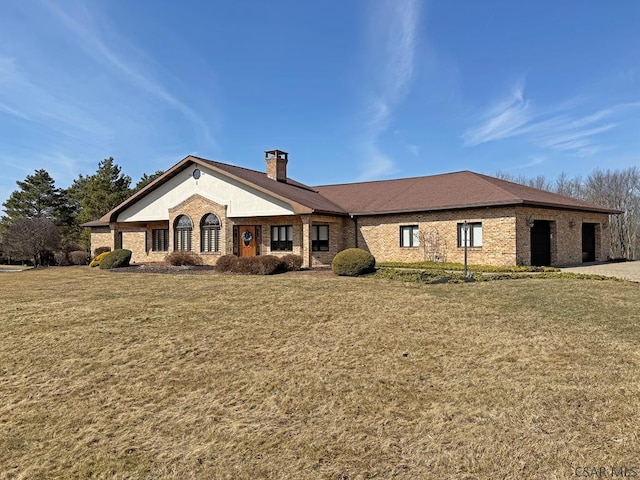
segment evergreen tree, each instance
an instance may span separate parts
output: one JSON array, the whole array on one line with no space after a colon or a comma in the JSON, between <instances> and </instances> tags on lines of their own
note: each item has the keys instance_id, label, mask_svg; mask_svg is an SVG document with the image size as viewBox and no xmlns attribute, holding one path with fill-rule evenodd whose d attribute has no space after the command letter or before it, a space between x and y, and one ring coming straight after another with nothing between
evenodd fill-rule
<instances>
[{"instance_id":1,"label":"evergreen tree","mask_svg":"<svg viewBox=\"0 0 640 480\"><path fill-rule=\"evenodd\" d=\"M46 218L53 221L57 224L60 223L62 211L64 209L65 201L64 194L60 189L55 187L55 183L53 179L45 169L35 170L34 175L28 175L25 180L16 182L20 189L13 192L8 199L3 205L5 212L3 223L9 224L23 218Z\"/></svg>"},{"instance_id":2,"label":"evergreen tree","mask_svg":"<svg viewBox=\"0 0 640 480\"><path fill-rule=\"evenodd\" d=\"M115 163L114 159L111 157L100 162L96 173L90 176L79 176L69 190L70 202L80 209L76 220L80 223L96 220L126 199L131 193L130 187L131 178L121 172L121 167Z\"/></svg>"},{"instance_id":3,"label":"evergreen tree","mask_svg":"<svg viewBox=\"0 0 640 480\"><path fill-rule=\"evenodd\" d=\"M140 190L145 187L164 173L163 171L159 170L154 173L148 176L145 172L133 189L132 194Z\"/></svg>"}]
</instances>

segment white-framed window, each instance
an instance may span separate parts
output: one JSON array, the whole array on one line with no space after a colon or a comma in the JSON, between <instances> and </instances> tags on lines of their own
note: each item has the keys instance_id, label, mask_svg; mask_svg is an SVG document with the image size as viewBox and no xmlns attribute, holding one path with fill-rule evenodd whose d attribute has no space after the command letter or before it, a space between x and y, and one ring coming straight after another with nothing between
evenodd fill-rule
<instances>
[{"instance_id":1,"label":"white-framed window","mask_svg":"<svg viewBox=\"0 0 640 480\"><path fill-rule=\"evenodd\" d=\"M466 246L471 247L482 247L483 241L482 226L482 222L471 222L467 224L467 231ZM457 247L465 247L465 240L464 223L458 223L457 227Z\"/></svg>"},{"instance_id":2,"label":"white-framed window","mask_svg":"<svg viewBox=\"0 0 640 480\"><path fill-rule=\"evenodd\" d=\"M410 225L408 226L400 226L400 247L419 247L419 232L418 225Z\"/></svg>"}]
</instances>

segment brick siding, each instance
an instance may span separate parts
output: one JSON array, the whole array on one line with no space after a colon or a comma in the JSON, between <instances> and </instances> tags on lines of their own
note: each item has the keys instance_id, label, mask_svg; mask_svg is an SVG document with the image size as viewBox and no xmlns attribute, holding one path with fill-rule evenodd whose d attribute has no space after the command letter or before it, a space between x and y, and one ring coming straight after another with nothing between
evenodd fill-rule
<instances>
[{"instance_id":1,"label":"brick siding","mask_svg":"<svg viewBox=\"0 0 640 480\"><path fill-rule=\"evenodd\" d=\"M482 223L483 242L481 247L469 247L467 252L469 264L512 265L529 265L531 261L530 230L528 222L532 220L546 220L551 222L551 263L556 266L582 263L582 223L595 223L596 261L606 260L609 253L608 215L604 214L520 206L483 208L429 212L364 216L356 218L316 215L234 218L226 218L226 208L199 195L195 195L169 210L169 221L112 224L111 229L104 227L93 227L91 236L92 250L100 246L117 247L120 231L125 248L133 251L132 262L163 261L168 252L152 252L152 229L169 227L169 252L174 248L174 223L180 214L188 215L193 224L192 239L192 251L201 255L205 263L214 264L221 255L233 253L233 225L258 225L261 230L260 254L282 256L290 253L303 256L303 266L330 265L334 255L343 249L356 246L370 251L378 261L414 262L437 257L442 261L463 262L464 248L458 246L457 225L465 221ZM221 220L220 241L220 253L204 253L200 251L200 222L207 213L214 213ZM293 251L271 251L271 228L275 225L291 225L293 229ZM315 225L329 225L329 252L311 252L310 226ZM400 247L400 226L417 225L421 235L419 247Z\"/></svg>"}]
</instances>

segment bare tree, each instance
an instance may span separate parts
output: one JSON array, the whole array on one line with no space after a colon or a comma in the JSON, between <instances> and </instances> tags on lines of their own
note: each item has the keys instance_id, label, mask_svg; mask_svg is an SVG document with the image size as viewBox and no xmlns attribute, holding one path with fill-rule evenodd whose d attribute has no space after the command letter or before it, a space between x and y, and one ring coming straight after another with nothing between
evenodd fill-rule
<instances>
[{"instance_id":1,"label":"bare tree","mask_svg":"<svg viewBox=\"0 0 640 480\"><path fill-rule=\"evenodd\" d=\"M584 197L584 188L582 179L579 175L571 179L565 172L561 172L555 181L555 186L553 190L557 194L579 199Z\"/></svg>"},{"instance_id":2,"label":"bare tree","mask_svg":"<svg viewBox=\"0 0 640 480\"><path fill-rule=\"evenodd\" d=\"M640 239L640 171L636 166L621 170L609 171L597 170L588 176L584 186L584 198L589 201L623 211L622 214L612 216L610 222L611 254L612 258L626 258L630 259L637 258L637 250Z\"/></svg>"},{"instance_id":3,"label":"bare tree","mask_svg":"<svg viewBox=\"0 0 640 480\"><path fill-rule=\"evenodd\" d=\"M22 260L33 260L35 266L41 265L43 258L47 253L56 248L59 240L58 229L52 220L45 218L33 217L35 218L22 218L13 222L7 227L2 236L2 250L9 256Z\"/></svg>"},{"instance_id":4,"label":"bare tree","mask_svg":"<svg viewBox=\"0 0 640 480\"><path fill-rule=\"evenodd\" d=\"M636 167L630 167L623 170L596 170L584 180L579 176L571 178L565 172L559 175L554 184L549 184L541 175L532 179L521 176L517 177L505 172L497 172L496 176L502 179L549 190L559 194L588 201L600 205L620 210L623 214L610 216L609 226L611 242L610 257L619 258L636 259L640 253L640 169Z\"/></svg>"},{"instance_id":5,"label":"bare tree","mask_svg":"<svg viewBox=\"0 0 640 480\"><path fill-rule=\"evenodd\" d=\"M502 171L497 171L494 177L504 180L548 191L554 191L553 184L547 180L545 176L541 175L534 177L530 178L523 175L516 176L510 173Z\"/></svg>"}]
</instances>

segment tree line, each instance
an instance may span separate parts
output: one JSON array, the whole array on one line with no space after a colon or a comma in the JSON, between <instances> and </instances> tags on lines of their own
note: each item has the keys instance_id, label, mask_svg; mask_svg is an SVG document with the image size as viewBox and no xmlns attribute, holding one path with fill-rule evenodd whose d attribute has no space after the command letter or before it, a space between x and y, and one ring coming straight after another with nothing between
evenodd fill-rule
<instances>
[{"instance_id":1,"label":"tree line","mask_svg":"<svg viewBox=\"0 0 640 480\"><path fill-rule=\"evenodd\" d=\"M610 216L609 227L611 242L610 257L614 259L637 259L640 252L640 169L634 166L619 170L607 170L597 169L586 177L578 176L572 177L562 172L555 180L551 180L541 175L534 177L516 176L503 172L497 172L496 177L540 189L583 200L622 211L622 214Z\"/></svg>"},{"instance_id":2,"label":"tree line","mask_svg":"<svg viewBox=\"0 0 640 480\"><path fill-rule=\"evenodd\" d=\"M87 229L83 229L80 225L89 221L96 220L163 173L159 170L149 176L146 172L133 187L131 177L123 173L121 167L110 157L99 162L96 172L90 175L79 175L67 189L58 188L50 174L44 169L37 170L23 180L16 182L19 188L13 192L3 204L4 214L0 219L0 262L21 261L29 261L35 265L68 264L72 252L88 252L90 247L90 235Z\"/></svg>"}]
</instances>

